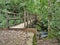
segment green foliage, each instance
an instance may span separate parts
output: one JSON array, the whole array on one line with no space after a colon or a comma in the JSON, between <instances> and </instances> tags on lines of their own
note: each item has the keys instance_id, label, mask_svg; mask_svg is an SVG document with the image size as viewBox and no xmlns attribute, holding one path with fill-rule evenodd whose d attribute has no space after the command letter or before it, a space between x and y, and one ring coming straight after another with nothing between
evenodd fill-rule
<instances>
[{"instance_id":1,"label":"green foliage","mask_svg":"<svg viewBox=\"0 0 60 45\"><path fill-rule=\"evenodd\" d=\"M49 36L47 37L52 38L60 38L59 35L60 37L59 31L60 33L60 15L59 10L60 12L60 7L58 3L58 2L55 1L57 0L51 0L51 6L50 10L52 15L52 20L51 18L50 25L51 29L49 33Z\"/></svg>"},{"instance_id":2,"label":"green foliage","mask_svg":"<svg viewBox=\"0 0 60 45\"><path fill-rule=\"evenodd\" d=\"M33 40L33 45L37 45L36 35L34 35Z\"/></svg>"},{"instance_id":3,"label":"green foliage","mask_svg":"<svg viewBox=\"0 0 60 45\"><path fill-rule=\"evenodd\" d=\"M23 17L23 10L24 8L30 12L34 14L37 14L38 15L38 19L40 21L42 20L44 24L43 24L48 26L47 24L49 23L44 23L45 21L48 21L48 15L49 15L49 13L51 13L50 15L52 16L50 18L51 18L50 25L51 26L51 31L49 32L49 37L56 37L56 36L60 36L57 32L59 32L60 33L59 29L57 29L58 31L55 31L54 29L55 29L55 26L57 26L58 28L60 28L60 2L57 2L57 0L50 0L51 1L51 5L50 8L49 8L49 6L48 6L48 0L0 0L0 12L2 10L3 12L7 12L7 11L14 12L20 15L20 18ZM5 14L0 14L0 27L6 27L6 17ZM12 24L17 23L17 24L21 22L24 22L22 20L21 21L17 20L16 22L12 20L10 21L10 24L12 25ZM39 26L40 24L39 22L38 25L36 26L38 29L41 29L41 27ZM11 16L11 19L13 16ZM18 18L18 16L16 16ZM52 28L54 28L53 30ZM54 34L56 34L54 35ZM55 35L57 35L55 36ZM49 9L48 8L49 8Z\"/></svg>"},{"instance_id":4,"label":"green foliage","mask_svg":"<svg viewBox=\"0 0 60 45\"><path fill-rule=\"evenodd\" d=\"M20 0L1 0L3 1L0 0L0 11L2 11L4 13L1 14L0 12L0 28L5 28L7 24L6 21L7 23L6 18L6 14L4 12L13 12L18 14L19 15L21 16L19 17L20 16L16 16L16 18L19 18L23 17L23 8L25 5L25 3L22 3L25 1L23 0L24 1ZM10 26L11 25L16 24L18 24L24 21L20 20L14 20L16 21L13 20L9 21ZM11 18L13 18L13 14L12 16L8 16Z\"/></svg>"}]
</instances>

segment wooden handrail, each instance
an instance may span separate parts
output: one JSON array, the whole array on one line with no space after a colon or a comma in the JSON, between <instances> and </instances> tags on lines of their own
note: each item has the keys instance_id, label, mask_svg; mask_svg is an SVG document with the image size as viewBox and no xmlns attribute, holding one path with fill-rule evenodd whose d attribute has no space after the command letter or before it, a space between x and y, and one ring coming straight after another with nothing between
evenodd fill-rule
<instances>
[{"instance_id":1,"label":"wooden handrail","mask_svg":"<svg viewBox=\"0 0 60 45\"><path fill-rule=\"evenodd\" d=\"M10 14L17 15L17 13L7 11L7 12L0 10L0 13L5 13Z\"/></svg>"},{"instance_id":2,"label":"wooden handrail","mask_svg":"<svg viewBox=\"0 0 60 45\"><path fill-rule=\"evenodd\" d=\"M8 20L20 20L24 18L22 18L8 18Z\"/></svg>"},{"instance_id":3,"label":"wooden handrail","mask_svg":"<svg viewBox=\"0 0 60 45\"><path fill-rule=\"evenodd\" d=\"M9 12L6 13L9 14L17 15L17 13Z\"/></svg>"}]
</instances>

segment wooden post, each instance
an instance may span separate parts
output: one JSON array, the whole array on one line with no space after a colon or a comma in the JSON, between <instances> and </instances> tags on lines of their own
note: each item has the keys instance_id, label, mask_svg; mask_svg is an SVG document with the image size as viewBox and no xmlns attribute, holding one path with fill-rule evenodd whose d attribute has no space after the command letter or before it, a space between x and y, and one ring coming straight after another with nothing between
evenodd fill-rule
<instances>
[{"instance_id":1,"label":"wooden post","mask_svg":"<svg viewBox=\"0 0 60 45\"><path fill-rule=\"evenodd\" d=\"M16 25L16 20L14 20L14 25ZM12 14L14 15L14 18L16 18L16 14Z\"/></svg>"},{"instance_id":2,"label":"wooden post","mask_svg":"<svg viewBox=\"0 0 60 45\"><path fill-rule=\"evenodd\" d=\"M29 20L31 25L31 17L30 18L31 14L29 12ZM29 25L30 28L32 26L30 25Z\"/></svg>"},{"instance_id":3,"label":"wooden post","mask_svg":"<svg viewBox=\"0 0 60 45\"><path fill-rule=\"evenodd\" d=\"M30 24L32 27L32 15L31 13L30 18L31 24Z\"/></svg>"},{"instance_id":4,"label":"wooden post","mask_svg":"<svg viewBox=\"0 0 60 45\"><path fill-rule=\"evenodd\" d=\"M26 29L26 12L24 8L24 26Z\"/></svg>"},{"instance_id":5,"label":"wooden post","mask_svg":"<svg viewBox=\"0 0 60 45\"><path fill-rule=\"evenodd\" d=\"M29 21L28 17L29 19L28 13L28 11L26 15L27 15L27 29L29 26L28 22L29 24L28 20Z\"/></svg>"},{"instance_id":6,"label":"wooden post","mask_svg":"<svg viewBox=\"0 0 60 45\"><path fill-rule=\"evenodd\" d=\"M35 16L35 25L37 22L37 15L33 15Z\"/></svg>"},{"instance_id":7,"label":"wooden post","mask_svg":"<svg viewBox=\"0 0 60 45\"><path fill-rule=\"evenodd\" d=\"M6 15L6 22L7 20L6 25L9 30L9 17L7 13L5 13Z\"/></svg>"}]
</instances>

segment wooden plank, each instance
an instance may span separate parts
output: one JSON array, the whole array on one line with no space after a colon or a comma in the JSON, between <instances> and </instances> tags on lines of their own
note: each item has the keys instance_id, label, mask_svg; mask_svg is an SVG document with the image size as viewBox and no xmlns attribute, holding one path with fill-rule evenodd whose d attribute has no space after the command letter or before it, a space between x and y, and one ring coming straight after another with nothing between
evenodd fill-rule
<instances>
[{"instance_id":1,"label":"wooden plank","mask_svg":"<svg viewBox=\"0 0 60 45\"><path fill-rule=\"evenodd\" d=\"M24 31L33 32L35 35L37 30L38 29L32 28L8 28L10 29L6 28L2 29L4 28L0 28L0 31L3 30L1 31L6 30L12 30L19 31L20 30Z\"/></svg>"}]
</instances>

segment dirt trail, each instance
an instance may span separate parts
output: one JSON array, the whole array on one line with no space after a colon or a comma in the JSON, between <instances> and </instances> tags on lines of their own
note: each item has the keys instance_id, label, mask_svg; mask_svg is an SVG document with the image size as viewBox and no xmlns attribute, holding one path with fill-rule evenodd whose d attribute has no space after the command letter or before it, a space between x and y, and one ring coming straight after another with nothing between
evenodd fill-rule
<instances>
[{"instance_id":1,"label":"dirt trail","mask_svg":"<svg viewBox=\"0 0 60 45\"><path fill-rule=\"evenodd\" d=\"M42 40L37 40L37 45L58 45L58 42L55 40L46 40L40 39Z\"/></svg>"}]
</instances>

